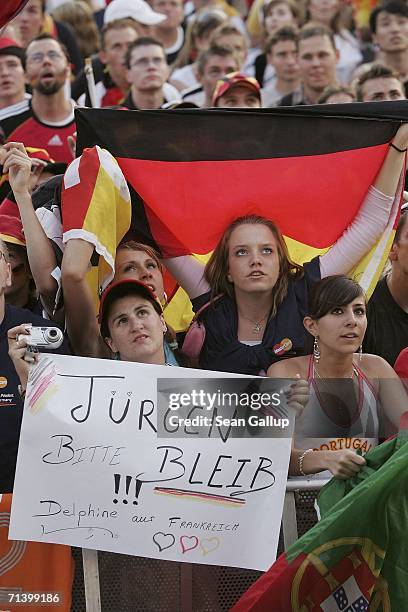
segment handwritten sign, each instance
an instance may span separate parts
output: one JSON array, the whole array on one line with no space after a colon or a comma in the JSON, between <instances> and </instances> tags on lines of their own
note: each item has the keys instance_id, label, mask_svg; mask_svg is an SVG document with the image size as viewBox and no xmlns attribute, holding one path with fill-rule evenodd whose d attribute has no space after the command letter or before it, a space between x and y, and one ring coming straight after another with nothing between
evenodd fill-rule
<instances>
[{"instance_id":1,"label":"handwritten sign","mask_svg":"<svg viewBox=\"0 0 408 612\"><path fill-rule=\"evenodd\" d=\"M13 499L10 538L65 544L160 559L231 566L266 570L275 559L283 506L293 427L292 411L280 403L272 379L257 379L248 394L249 378L206 371L55 355L43 357L31 374L25 403ZM260 418L247 427L239 415L249 411ZM245 393L254 406L248 407L242 399ZM201 380L202 395L194 395ZM224 394L223 380L227 380L228 393Z\"/></svg>"}]
</instances>

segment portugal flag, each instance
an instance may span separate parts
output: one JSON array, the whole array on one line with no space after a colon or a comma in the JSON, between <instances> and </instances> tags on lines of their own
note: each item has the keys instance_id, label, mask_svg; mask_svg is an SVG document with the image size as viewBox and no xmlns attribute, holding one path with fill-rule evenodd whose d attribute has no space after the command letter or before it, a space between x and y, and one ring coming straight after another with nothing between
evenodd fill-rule
<instances>
[{"instance_id":1,"label":"portugal flag","mask_svg":"<svg viewBox=\"0 0 408 612\"><path fill-rule=\"evenodd\" d=\"M230 222L243 214L257 214L270 218L278 224L287 241L292 258L300 264L324 252L337 240L355 217L384 160L389 144L402 120L408 120L408 103L404 102L374 103L283 108L248 111L209 110L129 111L82 109L76 111L79 151L97 145L108 150L117 160L129 184L132 198L132 228L139 239L153 245L167 257L191 253L208 256ZM386 234L355 273L369 294L374 287L385 261L397 215L395 205ZM177 330L179 325L169 321Z\"/></svg>"},{"instance_id":2,"label":"portugal flag","mask_svg":"<svg viewBox=\"0 0 408 612\"><path fill-rule=\"evenodd\" d=\"M402 429L398 437L380 445L365 454L366 464L355 478L344 481L333 479L323 488L319 496L319 505L323 519L285 552L270 569L247 591L233 608L231 612L319 612L358 611L397 612L407 609L408 593L408 548L406 544L408 525L408 430Z\"/></svg>"}]
</instances>

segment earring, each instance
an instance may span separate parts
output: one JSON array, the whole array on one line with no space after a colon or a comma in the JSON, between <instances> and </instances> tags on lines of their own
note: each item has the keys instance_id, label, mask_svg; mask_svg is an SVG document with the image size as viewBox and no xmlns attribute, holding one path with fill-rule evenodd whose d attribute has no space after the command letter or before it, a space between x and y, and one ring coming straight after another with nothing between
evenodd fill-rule
<instances>
[{"instance_id":1,"label":"earring","mask_svg":"<svg viewBox=\"0 0 408 612\"><path fill-rule=\"evenodd\" d=\"M314 341L313 350L313 354L314 360L318 365L321 355L320 350L318 342L318 336L315 336Z\"/></svg>"},{"instance_id":2,"label":"earring","mask_svg":"<svg viewBox=\"0 0 408 612\"><path fill-rule=\"evenodd\" d=\"M362 349L362 345L360 345L359 349L358 353L359 351L359 360L361 363L363 351Z\"/></svg>"}]
</instances>

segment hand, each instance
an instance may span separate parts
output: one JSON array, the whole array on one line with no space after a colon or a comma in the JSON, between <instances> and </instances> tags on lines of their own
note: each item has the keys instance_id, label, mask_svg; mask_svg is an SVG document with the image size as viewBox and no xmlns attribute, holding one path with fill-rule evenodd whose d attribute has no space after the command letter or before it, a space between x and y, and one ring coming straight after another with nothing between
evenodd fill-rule
<instances>
[{"instance_id":1,"label":"hand","mask_svg":"<svg viewBox=\"0 0 408 612\"><path fill-rule=\"evenodd\" d=\"M403 123L399 128L396 134L393 139L392 143L400 149L407 149L408 147L408 123Z\"/></svg>"},{"instance_id":2,"label":"hand","mask_svg":"<svg viewBox=\"0 0 408 612\"><path fill-rule=\"evenodd\" d=\"M19 193L30 193L30 185L32 161L26 152L24 145L21 143L10 142L5 144L4 147L5 154L3 160L3 174L8 173L8 179L11 187L15 195Z\"/></svg>"},{"instance_id":3,"label":"hand","mask_svg":"<svg viewBox=\"0 0 408 612\"><path fill-rule=\"evenodd\" d=\"M319 451L327 454L327 467L333 475L335 477L339 479L346 479L356 475L366 463L365 459L352 450L346 449L345 450L331 451Z\"/></svg>"},{"instance_id":4,"label":"hand","mask_svg":"<svg viewBox=\"0 0 408 612\"><path fill-rule=\"evenodd\" d=\"M27 346L26 338L20 338L17 342L17 336L29 334L29 330L33 324L27 323L15 327L8 330L7 334L8 338L9 356L12 361L24 391L26 389L30 367L29 363L24 358L26 354ZM34 360L37 361L39 354L33 353Z\"/></svg>"},{"instance_id":5,"label":"hand","mask_svg":"<svg viewBox=\"0 0 408 612\"><path fill-rule=\"evenodd\" d=\"M305 380L301 379L300 374L296 374L296 380L283 390L287 401L288 406L295 409L297 418L302 414L302 413L309 400L310 394L309 383Z\"/></svg>"},{"instance_id":6,"label":"hand","mask_svg":"<svg viewBox=\"0 0 408 612\"><path fill-rule=\"evenodd\" d=\"M76 158L76 148L77 134L75 131L74 134L72 136L68 136L67 139L68 145L72 156L72 160Z\"/></svg>"},{"instance_id":7,"label":"hand","mask_svg":"<svg viewBox=\"0 0 408 612\"><path fill-rule=\"evenodd\" d=\"M47 162L41 159L31 158L31 162L32 166L31 169L31 173L29 185L29 189L30 193L37 187L40 178L43 171L47 164Z\"/></svg>"}]
</instances>

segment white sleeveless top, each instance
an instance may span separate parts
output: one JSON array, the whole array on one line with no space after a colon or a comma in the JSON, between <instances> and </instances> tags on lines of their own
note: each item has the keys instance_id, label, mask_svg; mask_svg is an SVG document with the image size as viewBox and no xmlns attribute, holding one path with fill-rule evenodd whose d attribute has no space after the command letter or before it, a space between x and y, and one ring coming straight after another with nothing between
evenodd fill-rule
<instances>
[{"instance_id":1,"label":"white sleeveless top","mask_svg":"<svg viewBox=\"0 0 408 612\"><path fill-rule=\"evenodd\" d=\"M364 453L378 444L378 431L379 427L376 390L358 366L354 365L354 379L333 379L333 387L337 386L330 399L330 391L319 389L319 379L314 377L313 357L311 357L309 365L308 379L310 383L310 399L301 416L296 419L294 435L294 442L295 448L302 449L327 450L360 449ZM356 391L355 379L357 379L357 400L350 408L341 397L342 392L351 391L351 384ZM320 478L331 478L332 474L328 470L312 476Z\"/></svg>"}]
</instances>

